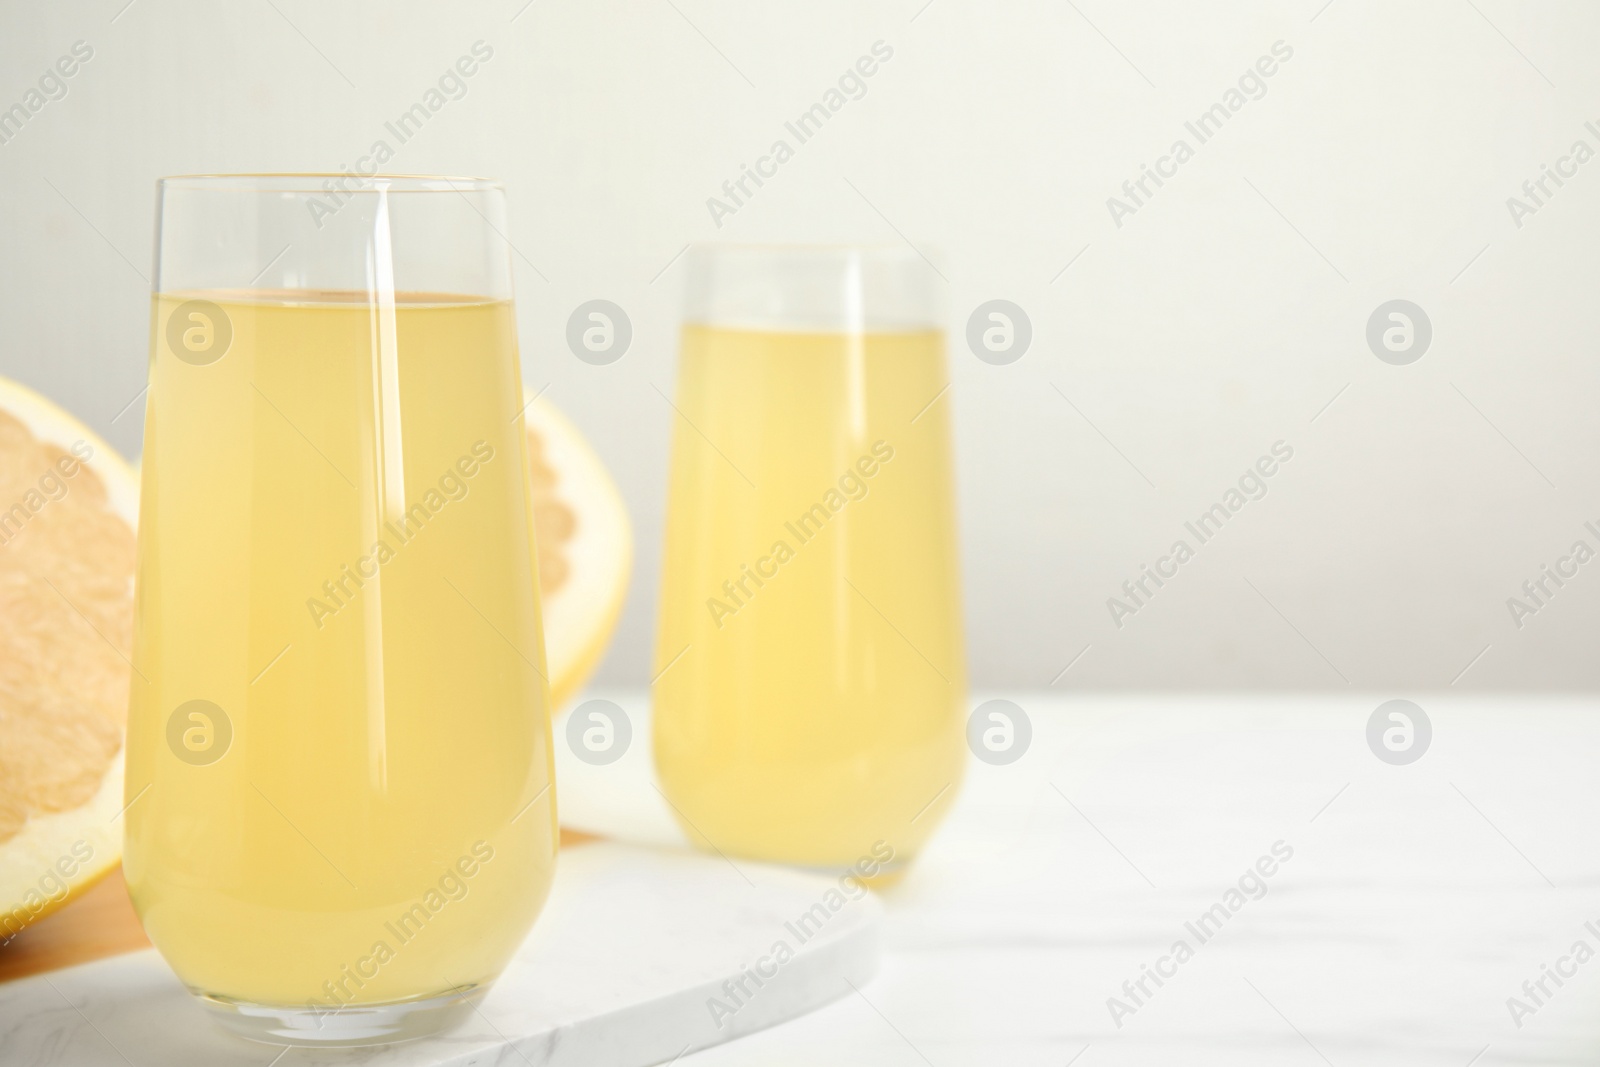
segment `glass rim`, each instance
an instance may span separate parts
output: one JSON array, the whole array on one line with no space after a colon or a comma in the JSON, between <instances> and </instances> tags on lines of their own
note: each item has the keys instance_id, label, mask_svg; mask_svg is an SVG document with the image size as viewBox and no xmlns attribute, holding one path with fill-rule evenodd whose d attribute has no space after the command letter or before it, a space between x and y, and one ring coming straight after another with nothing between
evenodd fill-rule
<instances>
[{"instance_id":1,"label":"glass rim","mask_svg":"<svg viewBox=\"0 0 1600 1067\"><path fill-rule=\"evenodd\" d=\"M504 191L504 183L497 179L472 176L376 173L369 175L345 172L307 172L288 172L193 173L163 176L156 181L157 189L209 189L239 191L293 192L324 195L328 192L324 182L348 181L350 185L339 185L339 191L347 195L377 192L379 182L390 193L431 192Z\"/></svg>"},{"instance_id":2,"label":"glass rim","mask_svg":"<svg viewBox=\"0 0 1600 1067\"><path fill-rule=\"evenodd\" d=\"M822 261L835 258L859 257L879 261L905 261L926 262L921 252L906 245L886 242L865 244L784 242L768 243L695 242L690 244L686 255L698 257L727 256L791 257Z\"/></svg>"},{"instance_id":3,"label":"glass rim","mask_svg":"<svg viewBox=\"0 0 1600 1067\"><path fill-rule=\"evenodd\" d=\"M841 333L888 332L940 327L942 317L932 281L940 273L918 248L905 244L884 242L869 244L760 244L708 243L692 245L686 256L682 324L745 330Z\"/></svg>"}]
</instances>

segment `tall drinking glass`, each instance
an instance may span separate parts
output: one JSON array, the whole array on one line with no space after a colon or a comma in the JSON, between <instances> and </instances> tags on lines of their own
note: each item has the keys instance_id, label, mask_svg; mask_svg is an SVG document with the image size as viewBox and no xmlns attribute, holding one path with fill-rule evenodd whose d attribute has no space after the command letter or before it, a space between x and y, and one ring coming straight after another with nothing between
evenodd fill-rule
<instances>
[{"instance_id":1,"label":"tall drinking glass","mask_svg":"<svg viewBox=\"0 0 1600 1067\"><path fill-rule=\"evenodd\" d=\"M125 877L147 934L186 985L229 1028L264 1041L355 1045L418 1036L452 1023L499 973L540 911L553 874L557 838L543 648L525 454L519 417L522 401L502 188L481 180L381 176L348 191L327 175L169 177L160 183L127 760Z\"/></svg>"},{"instance_id":2,"label":"tall drinking glass","mask_svg":"<svg viewBox=\"0 0 1600 1067\"><path fill-rule=\"evenodd\" d=\"M894 249L722 247L692 252L677 388L654 698L654 754L665 794L691 838L725 853L815 867L855 866L881 878L915 855L955 797L964 764L965 676L943 340L929 268L914 253Z\"/></svg>"}]
</instances>

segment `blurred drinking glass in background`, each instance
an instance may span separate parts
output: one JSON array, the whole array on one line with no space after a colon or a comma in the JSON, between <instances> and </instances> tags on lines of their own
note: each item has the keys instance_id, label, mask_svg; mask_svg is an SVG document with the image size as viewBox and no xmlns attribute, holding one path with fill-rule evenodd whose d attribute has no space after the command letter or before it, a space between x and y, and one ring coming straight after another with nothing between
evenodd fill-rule
<instances>
[{"instance_id":1,"label":"blurred drinking glass in background","mask_svg":"<svg viewBox=\"0 0 1600 1067\"><path fill-rule=\"evenodd\" d=\"M691 839L724 853L812 867L841 868L871 858L881 880L917 854L955 797L964 765L965 671L954 513L947 377L932 270L910 250L836 247L707 247L691 251L676 403L653 705L655 759L666 796Z\"/></svg>"}]
</instances>

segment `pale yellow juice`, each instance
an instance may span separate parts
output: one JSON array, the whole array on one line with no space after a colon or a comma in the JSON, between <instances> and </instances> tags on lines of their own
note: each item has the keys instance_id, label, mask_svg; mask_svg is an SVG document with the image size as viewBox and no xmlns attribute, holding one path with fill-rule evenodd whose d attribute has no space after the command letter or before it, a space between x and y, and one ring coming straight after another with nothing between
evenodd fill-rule
<instances>
[{"instance_id":1,"label":"pale yellow juice","mask_svg":"<svg viewBox=\"0 0 1600 1067\"><path fill-rule=\"evenodd\" d=\"M690 837L725 853L813 866L845 866L892 848L892 866L914 856L957 792L964 761L965 684L946 398L941 334L936 331L855 335L734 330L691 325L684 330L673 443L654 703L654 753L664 791Z\"/></svg>"},{"instance_id":2,"label":"pale yellow juice","mask_svg":"<svg viewBox=\"0 0 1600 1067\"><path fill-rule=\"evenodd\" d=\"M510 303L437 295L401 296L393 307L367 306L365 293L158 296L142 474L141 557L128 746L125 876L146 931L184 982L201 994L265 1004L330 1008L436 995L494 979L543 906L557 845L542 638L522 433L515 325ZM231 324L231 346L216 362L196 366L173 355L164 327L178 303L210 299Z\"/></svg>"}]
</instances>

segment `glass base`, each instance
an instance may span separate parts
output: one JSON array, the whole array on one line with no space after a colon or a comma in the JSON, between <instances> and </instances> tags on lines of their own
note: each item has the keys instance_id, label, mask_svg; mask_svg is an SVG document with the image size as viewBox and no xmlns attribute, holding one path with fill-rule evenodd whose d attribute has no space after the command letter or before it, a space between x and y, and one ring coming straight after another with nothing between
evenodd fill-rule
<instances>
[{"instance_id":1,"label":"glass base","mask_svg":"<svg viewBox=\"0 0 1600 1067\"><path fill-rule=\"evenodd\" d=\"M428 995L404 1000L369 1004L351 1004L336 1008L256 1004L198 991L196 997L223 1029L253 1041L280 1046L336 1047L374 1045L415 1040L448 1030L469 1016L488 988L477 984L446 995Z\"/></svg>"},{"instance_id":2,"label":"glass base","mask_svg":"<svg viewBox=\"0 0 1600 1067\"><path fill-rule=\"evenodd\" d=\"M896 859L887 864L881 866L876 874L862 879L871 889L881 892L894 886L902 880L909 868L912 859L908 858L904 860Z\"/></svg>"},{"instance_id":3,"label":"glass base","mask_svg":"<svg viewBox=\"0 0 1600 1067\"><path fill-rule=\"evenodd\" d=\"M795 869L828 878L841 879L847 876L853 876L866 885L870 889L882 892L902 881L913 859L909 857L904 859L896 858L885 864L881 864L876 872L869 876L856 875L850 867L835 867L788 864ZM761 862L783 863L783 861L764 859Z\"/></svg>"}]
</instances>

